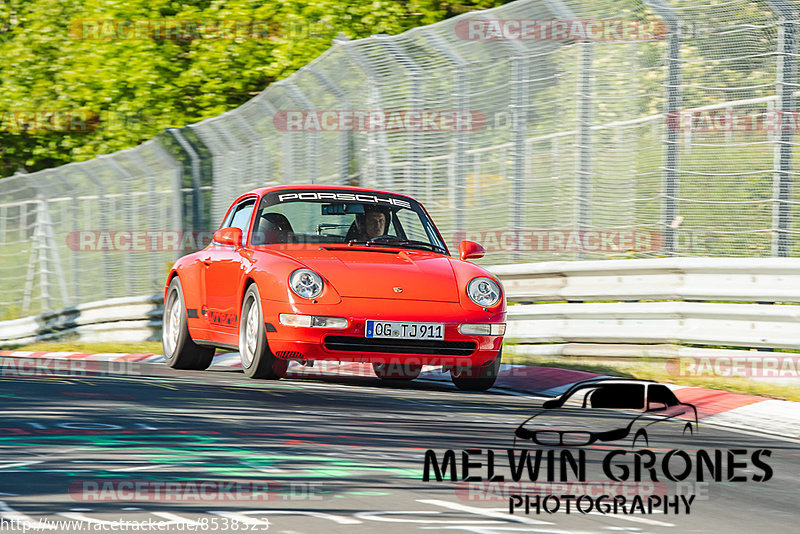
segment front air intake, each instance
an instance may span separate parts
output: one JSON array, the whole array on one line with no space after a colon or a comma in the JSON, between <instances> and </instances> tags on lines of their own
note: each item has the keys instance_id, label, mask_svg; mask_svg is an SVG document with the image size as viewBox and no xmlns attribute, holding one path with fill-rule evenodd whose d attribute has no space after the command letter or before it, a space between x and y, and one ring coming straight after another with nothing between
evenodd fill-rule
<instances>
[{"instance_id":1,"label":"front air intake","mask_svg":"<svg viewBox=\"0 0 800 534\"><path fill-rule=\"evenodd\" d=\"M368 338L348 336L329 336L324 339L325 348L332 351L389 353L400 354L419 354L449 356L470 356L476 349L476 343L469 341L412 340L406 339L374 338Z\"/></svg>"}]
</instances>

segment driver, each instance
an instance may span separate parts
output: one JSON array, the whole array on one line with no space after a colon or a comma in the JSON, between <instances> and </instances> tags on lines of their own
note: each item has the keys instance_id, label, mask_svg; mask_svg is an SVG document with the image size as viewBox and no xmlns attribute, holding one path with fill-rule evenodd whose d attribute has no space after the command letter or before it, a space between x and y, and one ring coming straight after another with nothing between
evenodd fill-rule
<instances>
[{"instance_id":1,"label":"driver","mask_svg":"<svg viewBox=\"0 0 800 534\"><path fill-rule=\"evenodd\" d=\"M385 234L388 225L389 219L386 211L368 205L362 213L357 214L355 220L351 226L346 236L346 241L357 240L362 241L366 241Z\"/></svg>"},{"instance_id":2,"label":"driver","mask_svg":"<svg viewBox=\"0 0 800 534\"><path fill-rule=\"evenodd\" d=\"M365 211L365 221L364 225L365 229L365 237L368 240L385 234L387 219L386 214L382 211L373 209Z\"/></svg>"}]
</instances>

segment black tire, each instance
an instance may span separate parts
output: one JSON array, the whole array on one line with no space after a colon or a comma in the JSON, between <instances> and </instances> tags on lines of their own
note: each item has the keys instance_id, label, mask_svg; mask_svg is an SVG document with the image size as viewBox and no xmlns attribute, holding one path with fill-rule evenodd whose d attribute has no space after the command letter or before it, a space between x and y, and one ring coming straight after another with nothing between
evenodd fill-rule
<instances>
[{"instance_id":1,"label":"black tire","mask_svg":"<svg viewBox=\"0 0 800 534\"><path fill-rule=\"evenodd\" d=\"M177 276L171 280L165 301L162 319L162 343L166 364L172 368L188 370L205 370L211 365L215 352L215 348L197 345L190 337L187 324L187 315L180 281Z\"/></svg>"},{"instance_id":2,"label":"black tire","mask_svg":"<svg viewBox=\"0 0 800 534\"><path fill-rule=\"evenodd\" d=\"M279 379L285 376L289 361L276 358L269 348L266 337L266 331L258 288L255 284L251 284L248 288L243 299L240 317L239 338L239 347L243 371L248 378L265 379Z\"/></svg>"},{"instance_id":3,"label":"black tire","mask_svg":"<svg viewBox=\"0 0 800 534\"><path fill-rule=\"evenodd\" d=\"M383 380L391 380L408 381L416 379L419 375L423 365L417 364L383 363L373 362L373 369L377 377Z\"/></svg>"},{"instance_id":4,"label":"black tire","mask_svg":"<svg viewBox=\"0 0 800 534\"><path fill-rule=\"evenodd\" d=\"M649 440L648 435L645 429L639 429L634 436L632 444L632 448L636 448L637 440L643 439L646 447L649 447Z\"/></svg>"},{"instance_id":5,"label":"black tire","mask_svg":"<svg viewBox=\"0 0 800 534\"><path fill-rule=\"evenodd\" d=\"M498 375L501 361L502 347L496 358L487 364L480 366L459 366L451 368L451 378L454 384L459 390L468 391L485 391L491 388L494 384Z\"/></svg>"},{"instance_id":6,"label":"black tire","mask_svg":"<svg viewBox=\"0 0 800 534\"><path fill-rule=\"evenodd\" d=\"M683 435L687 435L692 436L694 435L694 426L690 423L686 423L684 426L683 431Z\"/></svg>"}]
</instances>

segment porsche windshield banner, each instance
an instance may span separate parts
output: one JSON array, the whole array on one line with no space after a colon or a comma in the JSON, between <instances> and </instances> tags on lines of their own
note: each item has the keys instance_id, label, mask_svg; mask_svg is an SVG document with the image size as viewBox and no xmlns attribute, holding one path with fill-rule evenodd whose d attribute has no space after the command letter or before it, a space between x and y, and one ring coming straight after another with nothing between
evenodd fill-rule
<instances>
[{"instance_id":1,"label":"porsche windshield banner","mask_svg":"<svg viewBox=\"0 0 800 534\"><path fill-rule=\"evenodd\" d=\"M379 205L396 206L412 209L412 205L409 201L398 198L392 197L360 193L351 193L324 191L324 192L304 191L302 192L283 192L277 193L277 198L278 202L298 201L332 201L355 202Z\"/></svg>"}]
</instances>

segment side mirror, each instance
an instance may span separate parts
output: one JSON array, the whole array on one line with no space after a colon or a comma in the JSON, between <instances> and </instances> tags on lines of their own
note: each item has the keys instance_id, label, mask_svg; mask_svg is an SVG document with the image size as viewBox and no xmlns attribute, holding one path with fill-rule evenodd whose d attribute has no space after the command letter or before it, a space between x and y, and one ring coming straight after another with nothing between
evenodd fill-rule
<instances>
[{"instance_id":1,"label":"side mirror","mask_svg":"<svg viewBox=\"0 0 800 534\"><path fill-rule=\"evenodd\" d=\"M472 259L478 259L483 257L485 253L485 249L478 243L465 240L460 242L458 247L459 253L459 257L461 260Z\"/></svg>"},{"instance_id":2,"label":"side mirror","mask_svg":"<svg viewBox=\"0 0 800 534\"><path fill-rule=\"evenodd\" d=\"M232 246L236 249L242 248L243 235L241 229L233 227L226 227L228 228L223 228L216 231L213 236L213 241L218 244Z\"/></svg>"},{"instance_id":3,"label":"side mirror","mask_svg":"<svg viewBox=\"0 0 800 534\"><path fill-rule=\"evenodd\" d=\"M545 401L542 406L545 409L552 409L560 407L560 404L558 399L552 399Z\"/></svg>"}]
</instances>

